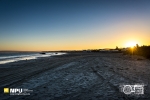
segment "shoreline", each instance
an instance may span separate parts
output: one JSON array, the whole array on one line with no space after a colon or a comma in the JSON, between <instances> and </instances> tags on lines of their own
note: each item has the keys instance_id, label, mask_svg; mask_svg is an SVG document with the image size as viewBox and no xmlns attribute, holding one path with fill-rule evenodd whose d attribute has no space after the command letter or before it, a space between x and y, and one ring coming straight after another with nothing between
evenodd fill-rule
<instances>
[{"instance_id":1,"label":"shoreline","mask_svg":"<svg viewBox=\"0 0 150 100\"><path fill-rule=\"evenodd\" d=\"M4 87L17 87L30 89L34 90L33 91L28 98L28 96L10 96L3 93L0 96L4 99L12 98L17 99L43 99L43 98L52 100L56 99L60 99L64 100L69 99L86 99L95 98L96 100L101 99L106 99L104 98L110 99L129 98L127 99L133 98L137 98L141 99L145 98L149 98L150 91L149 81L150 61L140 56L136 56L132 57L129 55L124 55L121 53L85 53L77 52L75 53L69 53L62 55L33 60L31 61L14 63L6 64L6 68L0 66L0 77L4 80L0 80L0 88L3 90ZM128 96L124 94L119 91L119 85L122 83L130 83L128 84L137 83L143 83L147 85L144 92L145 92L144 96ZM142 60L137 60L140 58Z\"/></svg>"},{"instance_id":2,"label":"shoreline","mask_svg":"<svg viewBox=\"0 0 150 100\"><path fill-rule=\"evenodd\" d=\"M16 52L15 54L11 53L13 54L9 53L7 55L1 56L0 57L0 65L2 65L10 63L20 63L20 61L25 62L29 61L30 60L42 59L42 58L55 56L60 55L66 54L64 53L59 52L53 53L55 52L51 53L49 52L42 54L44 53L40 54L42 53L26 53L28 52L24 53L21 53L17 52L19 53Z\"/></svg>"}]
</instances>

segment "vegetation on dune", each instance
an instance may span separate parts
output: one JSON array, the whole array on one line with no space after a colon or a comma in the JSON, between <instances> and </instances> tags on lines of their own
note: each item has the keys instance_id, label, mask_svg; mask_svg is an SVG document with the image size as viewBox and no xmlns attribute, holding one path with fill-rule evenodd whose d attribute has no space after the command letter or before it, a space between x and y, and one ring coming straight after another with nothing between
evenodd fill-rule
<instances>
[{"instance_id":1,"label":"vegetation on dune","mask_svg":"<svg viewBox=\"0 0 150 100\"><path fill-rule=\"evenodd\" d=\"M138 44L132 48L128 48L124 53L126 54L137 55L143 56L150 59L150 46L144 46L144 45L139 47Z\"/></svg>"}]
</instances>

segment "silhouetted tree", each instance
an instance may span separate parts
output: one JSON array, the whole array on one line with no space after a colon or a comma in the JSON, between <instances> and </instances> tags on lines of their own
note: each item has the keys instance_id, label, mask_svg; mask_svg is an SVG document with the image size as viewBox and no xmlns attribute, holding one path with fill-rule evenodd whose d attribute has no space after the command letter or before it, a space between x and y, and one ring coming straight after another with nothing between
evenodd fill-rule
<instances>
[{"instance_id":1,"label":"silhouetted tree","mask_svg":"<svg viewBox=\"0 0 150 100\"><path fill-rule=\"evenodd\" d=\"M139 46L140 45L136 44L136 47L139 48Z\"/></svg>"},{"instance_id":2,"label":"silhouetted tree","mask_svg":"<svg viewBox=\"0 0 150 100\"><path fill-rule=\"evenodd\" d=\"M117 45L116 48L117 51L119 49Z\"/></svg>"}]
</instances>

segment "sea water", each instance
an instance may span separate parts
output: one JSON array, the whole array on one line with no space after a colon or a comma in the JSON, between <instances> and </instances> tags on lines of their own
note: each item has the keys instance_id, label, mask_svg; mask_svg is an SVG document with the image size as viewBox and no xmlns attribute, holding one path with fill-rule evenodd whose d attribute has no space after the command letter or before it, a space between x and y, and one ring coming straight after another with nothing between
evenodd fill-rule
<instances>
[{"instance_id":1,"label":"sea water","mask_svg":"<svg viewBox=\"0 0 150 100\"><path fill-rule=\"evenodd\" d=\"M43 54L41 54L37 52L0 52L0 64L4 64L18 61L25 60L37 59L43 57L48 57L56 55L61 55L66 53L53 53L55 52L51 53L50 52Z\"/></svg>"}]
</instances>

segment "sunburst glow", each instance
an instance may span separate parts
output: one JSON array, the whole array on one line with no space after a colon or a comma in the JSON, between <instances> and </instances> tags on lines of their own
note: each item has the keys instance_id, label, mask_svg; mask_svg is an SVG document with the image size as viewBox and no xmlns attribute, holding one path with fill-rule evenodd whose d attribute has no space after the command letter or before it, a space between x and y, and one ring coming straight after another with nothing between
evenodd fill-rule
<instances>
[{"instance_id":1,"label":"sunburst glow","mask_svg":"<svg viewBox=\"0 0 150 100\"><path fill-rule=\"evenodd\" d=\"M137 42L133 41L130 41L126 43L126 47L132 47L136 46Z\"/></svg>"}]
</instances>

